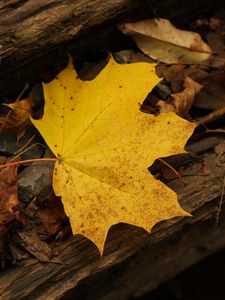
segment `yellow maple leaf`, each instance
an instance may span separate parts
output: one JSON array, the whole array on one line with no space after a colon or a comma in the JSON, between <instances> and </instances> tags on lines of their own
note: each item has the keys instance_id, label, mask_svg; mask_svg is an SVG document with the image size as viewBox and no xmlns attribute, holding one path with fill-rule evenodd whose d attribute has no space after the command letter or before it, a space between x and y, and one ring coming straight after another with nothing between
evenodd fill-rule
<instances>
[{"instance_id":1,"label":"yellow maple leaf","mask_svg":"<svg viewBox=\"0 0 225 300\"><path fill-rule=\"evenodd\" d=\"M162 157L183 152L183 148L195 126L172 113L159 115L158 117L140 112L139 108L140 104L151 90L160 80L155 73L155 64L137 63L126 65L117 64L111 57L107 65L93 81L81 81L78 77L70 59L67 68L60 73L52 82L44 85L45 105L43 118L39 120L32 120L57 158L54 170L53 185L56 195L61 196L65 211L70 220L71 226L74 234L82 234L94 242L102 253L108 230L114 224L121 222L127 223L142 227L148 231L159 221L176 216L184 216L189 214L180 207L175 193L155 178L149 173L148 168L158 157Z\"/></svg>"}]
</instances>

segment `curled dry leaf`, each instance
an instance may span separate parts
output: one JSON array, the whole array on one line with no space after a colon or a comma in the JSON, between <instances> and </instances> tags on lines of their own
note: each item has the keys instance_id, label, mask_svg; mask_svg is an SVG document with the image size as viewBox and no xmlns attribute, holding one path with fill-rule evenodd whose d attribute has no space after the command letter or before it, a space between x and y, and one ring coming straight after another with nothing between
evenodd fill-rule
<instances>
[{"instance_id":1,"label":"curled dry leaf","mask_svg":"<svg viewBox=\"0 0 225 300\"><path fill-rule=\"evenodd\" d=\"M22 137L25 132L27 126L29 125L30 121L29 115L31 114L33 105L33 102L31 97L29 97L22 100L17 100L13 103L9 104L3 104L5 105L11 109L6 116L2 117L0 117L0 132L7 130L10 130L15 132L18 140Z\"/></svg>"},{"instance_id":2,"label":"curled dry leaf","mask_svg":"<svg viewBox=\"0 0 225 300\"><path fill-rule=\"evenodd\" d=\"M162 62L169 63L183 63L187 64L200 62L208 58L211 54L211 50L209 46L204 42L199 34L194 32L181 30L172 25L169 20L163 19L150 19L132 23L126 23L119 26L119 29L125 34L130 35L134 39L138 46L145 54L154 59Z\"/></svg>"},{"instance_id":3,"label":"curled dry leaf","mask_svg":"<svg viewBox=\"0 0 225 300\"><path fill-rule=\"evenodd\" d=\"M171 99L169 103L161 100L157 102L156 106L158 107L160 112L171 112L173 111L177 113L180 117L186 116L190 109L192 105L194 99L197 94L199 93L203 86L200 84L191 79L190 77L186 76L184 80L184 89L183 91L179 93L171 94Z\"/></svg>"},{"instance_id":4,"label":"curled dry leaf","mask_svg":"<svg viewBox=\"0 0 225 300\"><path fill-rule=\"evenodd\" d=\"M53 181L54 190L57 196L61 196L65 211L70 220L71 226L74 234L82 234L94 242L102 253L109 228L114 224L122 222L142 227L149 232L155 224L161 220L177 216L185 216L190 215L180 207L175 193L149 173L148 168L158 157L162 157L183 152L184 145L196 126L180 118L174 112L157 116L142 113L139 108L150 91L160 80L155 73L155 64L139 63L120 65L111 58L109 62L93 81L81 81L78 77L71 60L66 68L51 82L44 85L45 105L43 118L39 120L31 120L40 132L57 158L54 170Z\"/></svg>"},{"instance_id":5,"label":"curled dry leaf","mask_svg":"<svg viewBox=\"0 0 225 300\"><path fill-rule=\"evenodd\" d=\"M169 82L172 92L173 93L177 93L182 91L183 90L184 78L187 76L194 80L194 81L199 83L205 86L204 82L209 76L208 72L200 68L199 66L195 65L189 66L187 67L186 65L178 64L168 65L160 63L161 64L158 64L156 69L159 76L159 77L163 77L165 78L167 82Z\"/></svg>"}]
</instances>

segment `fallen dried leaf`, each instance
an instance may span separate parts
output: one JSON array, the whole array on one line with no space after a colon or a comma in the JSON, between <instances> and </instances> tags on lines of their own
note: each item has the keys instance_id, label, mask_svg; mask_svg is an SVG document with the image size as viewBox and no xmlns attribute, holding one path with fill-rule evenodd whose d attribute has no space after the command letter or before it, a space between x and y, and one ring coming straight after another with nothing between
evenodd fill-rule
<instances>
[{"instance_id":1,"label":"fallen dried leaf","mask_svg":"<svg viewBox=\"0 0 225 300\"><path fill-rule=\"evenodd\" d=\"M17 140L21 140L20 139L23 135L24 134L27 127L30 122L29 115L31 114L32 110L33 102L31 97L21 100L17 100L13 103L9 104L3 104L5 105L11 109L6 116L2 117L0 117L0 132L4 131L9 130L16 132L17 136Z\"/></svg>"},{"instance_id":2,"label":"fallen dried leaf","mask_svg":"<svg viewBox=\"0 0 225 300\"><path fill-rule=\"evenodd\" d=\"M216 26L214 26L213 30L210 31L208 35L208 42L213 51L213 53L215 53L216 54L212 56L210 60L210 65L215 68L224 67L225 63L225 56L224 39L225 25L225 21L221 19L210 19L215 21L216 22Z\"/></svg>"},{"instance_id":3,"label":"fallen dried leaf","mask_svg":"<svg viewBox=\"0 0 225 300\"><path fill-rule=\"evenodd\" d=\"M172 25L169 20L163 19L150 19L132 23L126 23L118 27L125 34L130 35L134 39L138 46L145 54L154 59L162 62L169 63L181 63L190 64L199 62L204 60L208 58L211 54L211 50L207 44L202 40L199 34L194 32L181 30Z\"/></svg>"},{"instance_id":4,"label":"fallen dried leaf","mask_svg":"<svg viewBox=\"0 0 225 300\"><path fill-rule=\"evenodd\" d=\"M17 218L19 209L19 203L17 195L17 165L14 165L0 170L0 238L4 238L3 237L8 230L9 230L11 222L16 218ZM2 165L8 161L3 157L2 158L1 156L0 161Z\"/></svg>"},{"instance_id":5,"label":"fallen dried leaf","mask_svg":"<svg viewBox=\"0 0 225 300\"><path fill-rule=\"evenodd\" d=\"M49 262L52 255L52 251L48 244L45 242L40 240L37 234L34 230L32 231L22 231L22 230L17 232L18 242L20 246L21 246L32 255L40 261L43 262Z\"/></svg>"},{"instance_id":6,"label":"fallen dried leaf","mask_svg":"<svg viewBox=\"0 0 225 300\"><path fill-rule=\"evenodd\" d=\"M186 116L190 109L193 103L193 101L195 97L199 92L202 88L203 86L193 80L189 77L187 75L184 80L184 89L183 91L179 93L171 94L171 99L169 103L161 100L157 102L156 106L158 107L160 112L172 112L172 111L176 112L179 116L183 117Z\"/></svg>"},{"instance_id":7,"label":"fallen dried leaf","mask_svg":"<svg viewBox=\"0 0 225 300\"><path fill-rule=\"evenodd\" d=\"M225 75L223 70L220 72L212 73L204 80L200 83L204 86L196 97L194 102L194 106L197 107L207 110L216 110L220 109L224 107L225 99Z\"/></svg>"}]
</instances>

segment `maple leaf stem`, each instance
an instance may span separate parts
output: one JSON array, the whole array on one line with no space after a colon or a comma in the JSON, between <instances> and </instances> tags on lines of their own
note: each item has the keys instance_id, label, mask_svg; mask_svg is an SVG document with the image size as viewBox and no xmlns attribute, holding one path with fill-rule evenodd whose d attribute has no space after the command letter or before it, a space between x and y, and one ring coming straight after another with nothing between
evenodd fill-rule
<instances>
[{"instance_id":1,"label":"maple leaf stem","mask_svg":"<svg viewBox=\"0 0 225 300\"><path fill-rule=\"evenodd\" d=\"M9 167L15 165L20 165L26 163L35 162L50 161L57 161L57 158L38 158L34 159L29 159L15 162L11 162L0 166L0 169L5 169L3 168Z\"/></svg>"}]
</instances>

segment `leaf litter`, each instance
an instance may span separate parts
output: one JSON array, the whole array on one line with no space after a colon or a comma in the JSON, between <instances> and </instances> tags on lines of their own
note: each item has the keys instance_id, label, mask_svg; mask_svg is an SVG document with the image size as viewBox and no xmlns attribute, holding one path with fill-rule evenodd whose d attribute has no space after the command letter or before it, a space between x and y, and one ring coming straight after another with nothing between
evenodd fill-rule
<instances>
[{"instance_id":1,"label":"leaf litter","mask_svg":"<svg viewBox=\"0 0 225 300\"><path fill-rule=\"evenodd\" d=\"M177 113L177 115L181 116L182 117L187 117L187 115L193 103L194 99L198 93L199 93L203 86L193 80L190 77L186 76L184 80L184 88L182 92L173 94L170 95L170 99L169 101L165 101L159 100L156 104L156 105L161 113L169 112L173 111Z\"/></svg>"},{"instance_id":2,"label":"leaf litter","mask_svg":"<svg viewBox=\"0 0 225 300\"><path fill-rule=\"evenodd\" d=\"M18 217L19 207L19 203L17 189L17 170L18 166L14 164L14 166L4 169L0 170L0 238L3 239L5 234L6 234L13 220L17 218ZM1 163L2 164L7 162L7 161L4 157L0 157Z\"/></svg>"},{"instance_id":3,"label":"leaf litter","mask_svg":"<svg viewBox=\"0 0 225 300\"><path fill-rule=\"evenodd\" d=\"M21 138L24 134L27 128L27 127L30 123L29 115L32 113L33 101L31 97L27 97L27 98L21 100L17 100L13 103L8 104L4 103L4 105L10 108L10 110L5 117L0 117L0 132L5 131L12 131L16 132L17 136L17 140L20 140Z\"/></svg>"},{"instance_id":4,"label":"leaf litter","mask_svg":"<svg viewBox=\"0 0 225 300\"><path fill-rule=\"evenodd\" d=\"M183 90L184 78L190 75L190 72L195 75L191 76L193 75L189 76L194 80L200 84L202 84L202 79L200 78L204 78L205 75L208 74L209 70L205 69L199 65L188 67L184 65L181 68L181 65L177 65L167 66L165 64L165 70L167 70L172 67L176 67L179 69L180 67L180 73L177 69L177 73L172 76L168 77L167 76L167 81L164 85L164 86L169 85L167 86L171 85L172 87L172 93L176 93L184 91ZM131 58L128 57L128 59L126 58L127 54L125 54L124 57L125 61L126 59L128 60L123 62L129 63L129 59L133 59L131 55ZM212 102L214 103L218 103L217 99L214 99L217 100ZM178 81L176 83L176 78L180 77ZM195 105L195 101L197 97L195 97L194 101L194 105ZM180 76L180 75L183 71L183 75ZM139 53L140 56L142 54L140 53ZM210 100L207 102L210 103ZM146 61L145 59L144 57L144 61ZM198 94L201 94L201 90L200 93ZM198 78L199 76L200 80ZM15 132L17 131L16 129ZM137 54L138 55L138 51Z\"/></svg>"},{"instance_id":5,"label":"leaf litter","mask_svg":"<svg viewBox=\"0 0 225 300\"><path fill-rule=\"evenodd\" d=\"M145 54L154 59L169 64L174 63L193 64L207 59L211 54L211 49L201 38L201 36L197 33L178 29L170 23L167 19L158 18L156 19L151 19L140 21L133 23L126 23L119 26L119 28L123 33L131 36L135 41L138 46Z\"/></svg>"}]
</instances>

